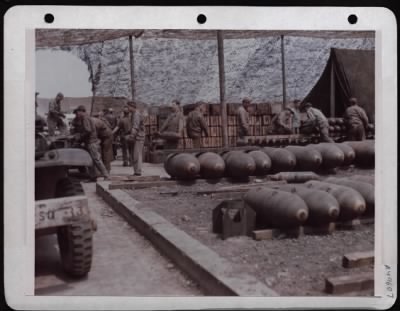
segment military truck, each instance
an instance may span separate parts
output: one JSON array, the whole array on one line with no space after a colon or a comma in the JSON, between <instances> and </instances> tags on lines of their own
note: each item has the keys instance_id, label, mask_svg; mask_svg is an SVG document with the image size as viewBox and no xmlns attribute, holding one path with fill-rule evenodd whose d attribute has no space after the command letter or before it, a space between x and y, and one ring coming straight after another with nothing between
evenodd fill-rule
<instances>
[{"instance_id":1,"label":"military truck","mask_svg":"<svg viewBox=\"0 0 400 311\"><path fill-rule=\"evenodd\" d=\"M71 168L88 167L92 165L92 159L87 151L77 148L58 148L44 135L40 133L41 125L37 125L35 136L35 232L36 236L51 234L57 234L59 248L62 265L66 273L74 277L82 277L88 274L91 268L93 248L92 243L92 236L95 229L95 223L91 218L87 199L79 181L73 180L70 175Z\"/></svg>"}]
</instances>

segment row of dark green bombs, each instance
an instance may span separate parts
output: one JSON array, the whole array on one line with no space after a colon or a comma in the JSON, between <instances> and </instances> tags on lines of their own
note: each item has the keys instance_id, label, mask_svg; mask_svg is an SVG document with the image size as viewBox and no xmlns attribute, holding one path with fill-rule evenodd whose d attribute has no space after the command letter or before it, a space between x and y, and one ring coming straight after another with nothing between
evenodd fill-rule
<instances>
[{"instance_id":1,"label":"row of dark green bombs","mask_svg":"<svg viewBox=\"0 0 400 311\"><path fill-rule=\"evenodd\" d=\"M306 224L310 226L322 226L335 221L350 221L364 214L372 216L374 213L374 204L375 200L373 179L362 175L345 178L330 177L323 181L310 180L303 184L288 184L266 187L260 187L252 189L245 193L243 198L246 203L255 210L257 222L265 226L278 228L287 227L294 227Z\"/></svg>"},{"instance_id":2,"label":"row of dark green bombs","mask_svg":"<svg viewBox=\"0 0 400 311\"><path fill-rule=\"evenodd\" d=\"M240 150L226 151L219 154L211 152L202 152L193 154L187 153L178 153L170 154L166 159L164 163L165 170L173 178L180 180L191 180L199 177L207 179L216 179L225 176L235 179L244 179L250 176L264 176L273 173L299 171L329 171L341 166L348 166L352 164L365 167L374 167L375 155L374 140L366 140L364 141L351 141L340 143L326 143L312 144L305 146L288 146L283 148L263 147L257 150Z\"/></svg>"}]
</instances>

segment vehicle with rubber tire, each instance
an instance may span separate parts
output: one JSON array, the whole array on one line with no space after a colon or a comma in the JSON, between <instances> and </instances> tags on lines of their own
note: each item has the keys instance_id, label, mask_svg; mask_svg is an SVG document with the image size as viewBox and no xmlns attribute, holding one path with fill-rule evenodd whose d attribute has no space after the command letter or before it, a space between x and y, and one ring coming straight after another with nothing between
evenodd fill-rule
<instances>
[{"instance_id":1,"label":"vehicle with rubber tire","mask_svg":"<svg viewBox=\"0 0 400 311\"><path fill-rule=\"evenodd\" d=\"M74 148L51 149L52 144L47 138L39 133L36 133L35 142L35 236L57 234L60 255L63 268L68 275L75 277L83 277L87 275L91 268L93 249L92 237L95 229L95 223L91 218L87 198L79 181L72 178L69 172L71 168L88 167L92 165L92 160L88 152L82 149Z\"/></svg>"}]
</instances>

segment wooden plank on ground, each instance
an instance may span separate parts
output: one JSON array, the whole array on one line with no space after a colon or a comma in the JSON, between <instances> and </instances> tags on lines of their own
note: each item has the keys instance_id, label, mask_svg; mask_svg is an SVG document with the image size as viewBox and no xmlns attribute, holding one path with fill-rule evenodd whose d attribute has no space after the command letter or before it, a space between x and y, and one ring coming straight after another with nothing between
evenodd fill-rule
<instances>
[{"instance_id":1,"label":"wooden plank on ground","mask_svg":"<svg viewBox=\"0 0 400 311\"><path fill-rule=\"evenodd\" d=\"M367 251L363 252L355 252L346 254L343 256L342 263L343 267L347 268L351 268L364 266L369 265L374 263L374 251Z\"/></svg>"},{"instance_id":2,"label":"wooden plank on ground","mask_svg":"<svg viewBox=\"0 0 400 311\"><path fill-rule=\"evenodd\" d=\"M350 221L341 222L337 222L336 224L336 228L338 229L347 230L353 230L357 227L361 225L361 223L360 219L354 219Z\"/></svg>"},{"instance_id":3,"label":"wooden plank on ground","mask_svg":"<svg viewBox=\"0 0 400 311\"><path fill-rule=\"evenodd\" d=\"M118 182L112 183L108 186L110 190L117 189L141 189L154 187L165 186L173 185L177 185L177 182L173 180L159 180L161 181L147 182Z\"/></svg>"},{"instance_id":4,"label":"wooden plank on ground","mask_svg":"<svg viewBox=\"0 0 400 311\"><path fill-rule=\"evenodd\" d=\"M161 177L157 175L149 176L143 176L125 175L113 175L109 177L111 181L157 181L161 180Z\"/></svg>"},{"instance_id":5,"label":"wooden plank on ground","mask_svg":"<svg viewBox=\"0 0 400 311\"><path fill-rule=\"evenodd\" d=\"M335 223L331 222L323 226L304 226L304 234L307 235L323 235L332 234L335 230Z\"/></svg>"},{"instance_id":6,"label":"wooden plank on ground","mask_svg":"<svg viewBox=\"0 0 400 311\"><path fill-rule=\"evenodd\" d=\"M210 194L219 193L240 192L246 192L250 189L254 187L265 186L272 186L280 184L285 184L288 182L284 181L268 181L264 182L256 183L245 184L230 186L226 186L215 189L211 189L198 191L195 193L198 195Z\"/></svg>"},{"instance_id":7,"label":"wooden plank on ground","mask_svg":"<svg viewBox=\"0 0 400 311\"><path fill-rule=\"evenodd\" d=\"M330 294L342 294L346 293L364 291L364 290L373 289L374 285L374 272L366 272L352 275L346 275L334 277L326 278L325 281L325 291Z\"/></svg>"},{"instance_id":8,"label":"wooden plank on ground","mask_svg":"<svg viewBox=\"0 0 400 311\"><path fill-rule=\"evenodd\" d=\"M240 191L234 191L236 192L220 193L215 193L210 195L211 198L217 200L227 200L238 199L242 199L243 195L244 192Z\"/></svg>"},{"instance_id":9,"label":"wooden plank on ground","mask_svg":"<svg viewBox=\"0 0 400 311\"><path fill-rule=\"evenodd\" d=\"M295 228L281 229L269 229L253 230L252 232L252 238L258 241L263 240L270 240L274 238L286 237L289 238L297 238L304 234L303 233L303 227L300 226Z\"/></svg>"}]
</instances>

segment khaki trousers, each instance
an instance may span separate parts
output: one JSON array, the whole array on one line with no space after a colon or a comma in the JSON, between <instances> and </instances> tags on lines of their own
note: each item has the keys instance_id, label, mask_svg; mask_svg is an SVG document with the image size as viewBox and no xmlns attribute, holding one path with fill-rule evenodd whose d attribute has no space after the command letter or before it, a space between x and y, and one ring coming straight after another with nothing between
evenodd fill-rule
<instances>
[{"instance_id":1,"label":"khaki trousers","mask_svg":"<svg viewBox=\"0 0 400 311\"><path fill-rule=\"evenodd\" d=\"M132 162L134 174L142 174L142 161L143 153L144 141L142 140L136 140L134 144L133 151L133 157Z\"/></svg>"},{"instance_id":2,"label":"khaki trousers","mask_svg":"<svg viewBox=\"0 0 400 311\"><path fill-rule=\"evenodd\" d=\"M102 139L101 144L101 150L102 160L108 172L112 171L111 170L111 161L112 163L114 157L113 154L113 138L114 137L110 136Z\"/></svg>"},{"instance_id":3,"label":"khaki trousers","mask_svg":"<svg viewBox=\"0 0 400 311\"><path fill-rule=\"evenodd\" d=\"M102 161L100 151L100 147L99 143L91 143L87 145L87 149L93 161L93 165L90 170L91 171L90 173L92 177L96 177L96 174L95 169L97 168L101 175L101 176L105 177L109 177L109 174L107 170Z\"/></svg>"}]
</instances>

